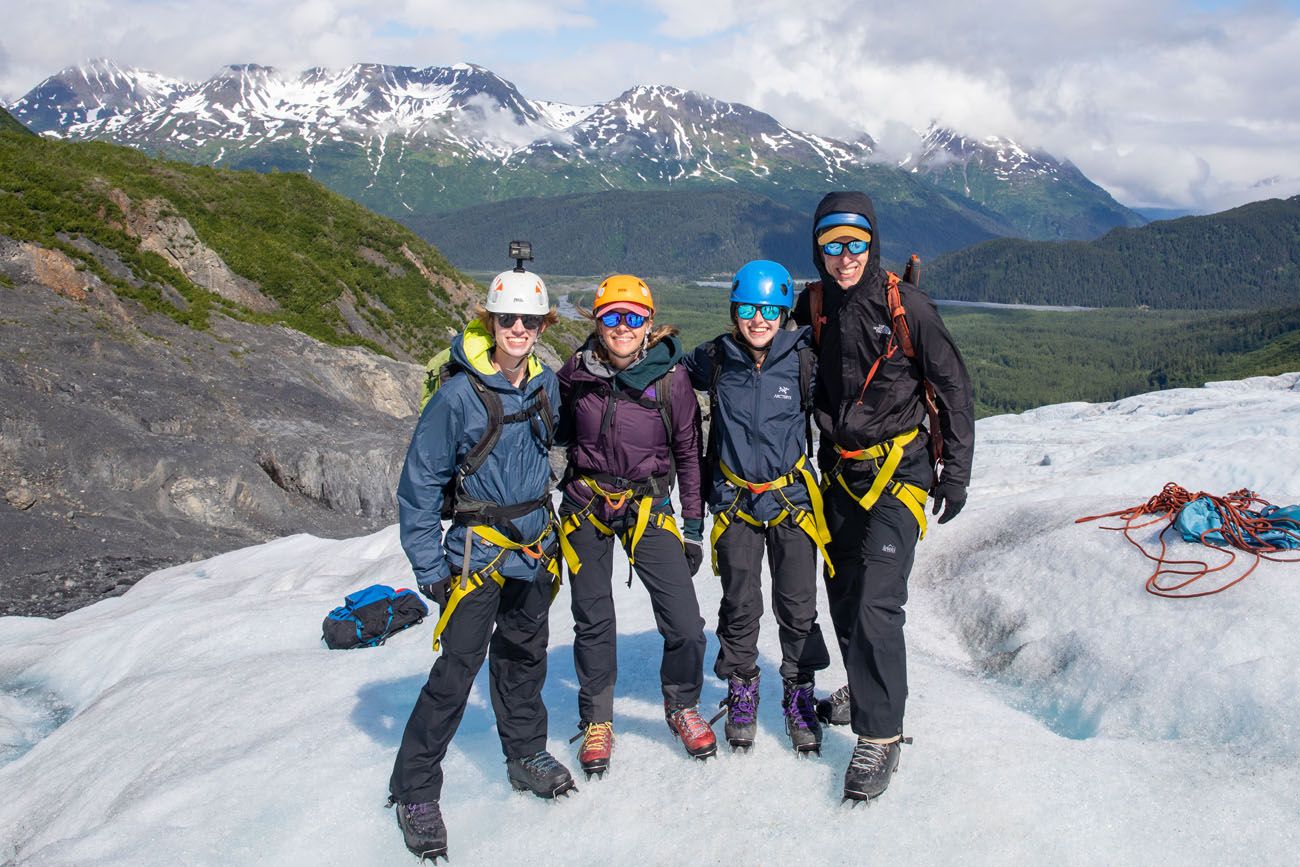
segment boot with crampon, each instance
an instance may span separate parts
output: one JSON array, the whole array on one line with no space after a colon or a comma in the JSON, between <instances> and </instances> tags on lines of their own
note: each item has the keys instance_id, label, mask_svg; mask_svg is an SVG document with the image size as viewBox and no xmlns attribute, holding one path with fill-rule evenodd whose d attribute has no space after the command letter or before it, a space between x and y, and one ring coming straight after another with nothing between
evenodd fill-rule
<instances>
[{"instance_id":1,"label":"boot with crampon","mask_svg":"<svg viewBox=\"0 0 1300 867\"><path fill-rule=\"evenodd\" d=\"M699 712L697 707L670 708L666 702L665 707L666 720L670 729L681 741L687 753L694 758L704 760L716 754L716 738L712 729Z\"/></svg>"},{"instance_id":2,"label":"boot with crampon","mask_svg":"<svg viewBox=\"0 0 1300 867\"><path fill-rule=\"evenodd\" d=\"M814 706L814 685L812 680L800 681L785 679L783 683L783 699L782 704L785 721L786 733L790 738L793 749L799 754L814 753L820 754L822 733Z\"/></svg>"},{"instance_id":3,"label":"boot with crampon","mask_svg":"<svg viewBox=\"0 0 1300 867\"><path fill-rule=\"evenodd\" d=\"M543 750L530 756L510 759L506 762L509 781L516 791L530 791L538 797L550 799L576 790L576 786L567 768L559 762L548 751Z\"/></svg>"},{"instance_id":4,"label":"boot with crampon","mask_svg":"<svg viewBox=\"0 0 1300 867\"><path fill-rule=\"evenodd\" d=\"M398 824L402 831L407 848L423 861L429 860L436 864L440 858L449 860L447 854L447 832L440 810L438 801L403 804L390 797L389 806L395 806Z\"/></svg>"},{"instance_id":5,"label":"boot with crampon","mask_svg":"<svg viewBox=\"0 0 1300 867\"><path fill-rule=\"evenodd\" d=\"M614 739L611 721L591 723L586 721L578 723L582 731L580 736L582 741L578 754L578 759L589 780L593 775L602 778L609 766Z\"/></svg>"},{"instance_id":6,"label":"boot with crampon","mask_svg":"<svg viewBox=\"0 0 1300 867\"><path fill-rule=\"evenodd\" d=\"M817 702L816 708L817 716L824 725L848 725L851 721L851 715L850 692L849 687L845 685L836 690L826 698Z\"/></svg>"},{"instance_id":7,"label":"boot with crampon","mask_svg":"<svg viewBox=\"0 0 1300 867\"><path fill-rule=\"evenodd\" d=\"M757 712L759 704L759 690L760 676L756 670L751 676L732 674L728 679L728 694L718 705L722 709L709 723L714 723L725 714L724 734L733 750L747 750L753 745L757 730Z\"/></svg>"},{"instance_id":8,"label":"boot with crampon","mask_svg":"<svg viewBox=\"0 0 1300 867\"><path fill-rule=\"evenodd\" d=\"M843 795L845 801L869 801L879 796L886 790L899 763L901 744L899 740L884 744L872 742L863 737L859 737L845 773Z\"/></svg>"}]
</instances>

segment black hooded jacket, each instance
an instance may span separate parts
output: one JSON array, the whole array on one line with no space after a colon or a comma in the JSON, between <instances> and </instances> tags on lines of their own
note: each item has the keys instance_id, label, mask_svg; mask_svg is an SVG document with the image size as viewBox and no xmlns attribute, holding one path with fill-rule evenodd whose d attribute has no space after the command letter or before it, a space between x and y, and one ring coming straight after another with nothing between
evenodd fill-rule
<instances>
[{"instance_id":1,"label":"black hooded jacket","mask_svg":"<svg viewBox=\"0 0 1300 867\"><path fill-rule=\"evenodd\" d=\"M845 291L827 273L815 236L812 240L813 259L823 285L822 316L826 318L820 334L818 383L815 395L815 418L824 438L847 450L872 446L922 424L927 417L922 380L931 382L938 397L943 438L944 479L964 485L969 484L974 442L973 391L964 362L932 299L906 282L899 287L916 359L908 359L899 345L890 358L883 360L865 393L862 388L873 363L887 351L893 324L886 305L887 276L880 264L879 226L870 197L860 192L834 192L823 197L816 210L812 225L829 213L848 212L864 215L872 225L872 238L867 263L859 282ZM792 316L800 325L811 325L807 290L798 297ZM929 445L924 435L907 446L908 456ZM928 477L905 480L928 487Z\"/></svg>"}]
</instances>

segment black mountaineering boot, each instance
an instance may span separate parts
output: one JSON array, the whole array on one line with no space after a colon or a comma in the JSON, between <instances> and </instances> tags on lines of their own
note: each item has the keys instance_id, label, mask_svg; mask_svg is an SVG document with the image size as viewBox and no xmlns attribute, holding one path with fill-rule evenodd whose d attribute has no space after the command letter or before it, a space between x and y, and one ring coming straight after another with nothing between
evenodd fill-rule
<instances>
[{"instance_id":1,"label":"black mountaineering boot","mask_svg":"<svg viewBox=\"0 0 1300 867\"><path fill-rule=\"evenodd\" d=\"M728 679L728 694L718 705L725 710L726 720L724 728L725 736L733 750L747 750L753 745L757 729L757 722L756 718L759 701L760 674L756 671L748 677L733 673ZM715 722L722 712L709 723Z\"/></svg>"},{"instance_id":2,"label":"black mountaineering boot","mask_svg":"<svg viewBox=\"0 0 1300 867\"><path fill-rule=\"evenodd\" d=\"M402 831L407 848L414 854L420 857L421 861L429 860L436 864L439 858L449 860L447 853L447 831L442 818L438 801L405 804L390 799L389 806L396 806L397 821Z\"/></svg>"},{"instance_id":3,"label":"black mountaineering boot","mask_svg":"<svg viewBox=\"0 0 1300 867\"><path fill-rule=\"evenodd\" d=\"M544 750L530 756L510 759L506 762L509 781L516 791L530 791L538 797L549 799L576 790L576 786L568 770L548 752Z\"/></svg>"},{"instance_id":4,"label":"black mountaineering boot","mask_svg":"<svg viewBox=\"0 0 1300 867\"><path fill-rule=\"evenodd\" d=\"M851 720L850 693L849 687L845 685L836 690L828 697L817 702L816 709L817 716L824 725L848 725Z\"/></svg>"},{"instance_id":5,"label":"black mountaineering boot","mask_svg":"<svg viewBox=\"0 0 1300 867\"><path fill-rule=\"evenodd\" d=\"M787 679L783 681L783 700L782 704L787 734L790 738L793 749L800 754L815 753L820 754L822 732L813 706L814 696L814 685L811 680L800 682Z\"/></svg>"},{"instance_id":6,"label":"black mountaineering boot","mask_svg":"<svg viewBox=\"0 0 1300 867\"><path fill-rule=\"evenodd\" d=\"M869 801L881 795L888 786L892 775L898 767L901 748L899 740L886 744L878 744L859 736L845 774L843 796L845 801Z\"/></svg>"}]
</instances>

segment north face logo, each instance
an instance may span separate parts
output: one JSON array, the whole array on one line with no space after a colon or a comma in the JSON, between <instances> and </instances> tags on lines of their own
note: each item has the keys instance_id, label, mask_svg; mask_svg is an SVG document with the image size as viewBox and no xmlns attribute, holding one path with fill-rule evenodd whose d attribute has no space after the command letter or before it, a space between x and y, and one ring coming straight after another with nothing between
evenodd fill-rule
<instances>
[{"instance_id":1,"label":"north face logo","mask_svg":"<svg viewBox=\"0 0 1300 867\"><path fill-rule=\"evenodd\" d=\"M792 396L790 392L790 388L786 386L779 386L777 393L773 395L773 399L793 400Z\"/></svg>"},{"instance_id":2,"label":"north face logo","mask_svg":"<svg viewBox=\"0 0 1300 867\"><path fill-rule=\"evenodd\" d=\"M875 333L882 336L891 334L891 330L888 325L882 324L878 324L873 329Z\"/></svg>"}]
</instances>

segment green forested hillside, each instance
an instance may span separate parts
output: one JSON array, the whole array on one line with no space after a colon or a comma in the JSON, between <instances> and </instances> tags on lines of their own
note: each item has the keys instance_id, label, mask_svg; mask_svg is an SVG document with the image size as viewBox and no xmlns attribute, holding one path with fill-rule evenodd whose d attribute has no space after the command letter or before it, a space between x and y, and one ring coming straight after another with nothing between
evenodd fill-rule
<instances>
[{"instance_id":1,"label":"green forested hillside","mask_svg":"<svg viewBox=\"0 0 1300 867\"><path fill-rule=\"evenodd\" d=\"M539 270L547 274L604 274L618 272L695 277L729 275L748 259L765 258L781 262L795 274L812 274L810 220L822 192L788 191L775 198L744 189L697 188L668 191L619 190L544 198L522 198L471 207L443 215L402 218L404 222L445 253L459 268L486 269L499 260L501 234L532 240ZM881 211L881 234L885 258L901 260L913 251L929 256L985 240L1012 230L968 201L959 206L929 189L924 197L909 195L909 190L892 190L889 206Z\"/></svg>"},{"instance_id":2,"label":"green forested hillside","mask_svg":"<svg viewBox=\"0 0 1300 867\"><path fill-rule=\"evenodd\" d=\"M2 107L0 107L0 132L24 133L28 135L35 136L27 128L15 119Z\"/></svg>"},{"instance_id":3,"label":"green forested hillside","mask_svg":"<svg viewBox=\"0 0 1300 867\"><path fill-rule=\"evenodd\" d=\"M991 241L937 258L928 270L926 286L937 297L962 300L1106 307L1146 306L1171 309L1246 309L1300 304L1300 198L1253 203L1217 214L1158 222L1137 229L1115 229L1094 242L1033 242L1005 239Z\"/></svg>"},{"instance_id":4,"label":"green forested hillside","mask_svg":"<svg viewBox=\"0 0 1300 867\"><path fill-rule=\"evenodd\" d=\"M1197 387L1209 381L1300 371L1300 307L1271 311L1185 311L1112 309L1065 312L942 305L940 310L965 359L974 384L978 416L1022 411L1043 405L1075 401L1102 402L1163 388ZM726 288L658 282L652 284L658 310L656 322L677 325L688 350L727 329L728 304ZM579 304L591 304L591 292L573 297Z\"/></svg>"},{"instance_id":5,"label":"green forested hillside","mask_svg":"<svg viewBox=\"0 0 1300 867\"><path fill-rule=\"evenodd\" d=\"M36 138L26 133L0 132L0 235L58 250L111 286L115 292L196 328L204 328L213 309L253 321L282 323L330 343L360 345L421 360L442 347L463 323L480 291L436 250L405 227L374 214L302 175L221 170L153 159L133 149L100 143L69 143ZM143 249L132 212L151 201L163 217L183 217L202 243L214 250L235 274L252 282L279 309L256 313L201 287L161 256ZM505 237L501 235L495 264L505 266ZM549 336L564 347L563 329ZM356 310L351 324L344 312L349 305Z\"/></svg>"}]
</instances>

